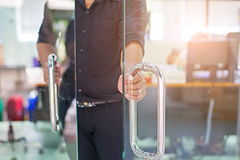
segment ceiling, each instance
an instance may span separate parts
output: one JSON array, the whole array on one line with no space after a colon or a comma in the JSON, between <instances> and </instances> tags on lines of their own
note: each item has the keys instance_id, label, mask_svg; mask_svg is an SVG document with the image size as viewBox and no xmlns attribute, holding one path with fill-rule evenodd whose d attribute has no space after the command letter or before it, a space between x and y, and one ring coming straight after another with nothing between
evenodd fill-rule
<instances>
[{"instance_id":1,"label":"ceiling","mask_svg":"<svg viewBox=\"0 0 240 160\"><path fill-rule=\"evenodd\" d=\"M24 0L0 0L0 7L15 7L13 8L17 7L21 7L23 3Z\"/></svg>"},{"instance_id":2,"label":"ceiling","mask_svg":"<svg viewBox=\"0 0 240 160\"><path fill-rule=\"evenodd\" d=\"M74 0L47 0L48 2L48 6L50 9L59 10L74 10L74 5L75 7Z\"/></svg>"},{"instance_id":3,"label":"ceiling","mask_svg":"<svg viewBox=\"0 0 240 160\"><path fill-rule=\"evenodd\" d=\"M74 10L74 0L47 0L48 2L48 6L50 9L59 10ZM5 7L14 8L21 7L23 5L24 1L25 0L0 0L0 7ZM38 0L34 0L36 1Z\"/></svg>"}]
</instances>

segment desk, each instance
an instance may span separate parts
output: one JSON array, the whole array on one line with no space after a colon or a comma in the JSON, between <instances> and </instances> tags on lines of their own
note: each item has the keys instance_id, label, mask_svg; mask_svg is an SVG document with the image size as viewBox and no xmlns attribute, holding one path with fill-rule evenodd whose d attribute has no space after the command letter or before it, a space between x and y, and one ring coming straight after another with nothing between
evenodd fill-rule
<instances>
[{"instance_id":1,"label":"desk","mask_svg":"<svg viewBox=\"0 0 240 160\"><path fill-rule=\"evenodd\" d=\"M214 83L208 82L189 82L185 83L168 83L167 82L166 87L239 87L240 85L240 84L238 84L230 82L212 82ZM153 87L158 85L154 83L153 83L147 83L148 88L149 87Z\"/></svg>"},{"instance_id":2,"label":"desk","mask_svg":"<svg viewBox=\"0 0 240 160\"><path fill-rule=\"evenodd\" d=\"M189 83L170 84L166 84L167 90L167 110L172 111L177 111L181 110L182 112L186 109L188 110L182 114L187 114L187 111L191 111L195 114L197 114L206 118L208 110L209 102L211 98L216 98L216 94L218 97L221 93L223 98L226 95L235 94L231 96L234 100L233 104L234 102L239 100L239 88L240 84L237 84L229 82L217 82L213 83L207 82L187 82ZM236 102L236 106L231 107L231 109L225 109L220 107L221 111L225 111L232 110L229 113L233 114L234 116L227 114L220 114L220 117L213 117L213 119L226 121L227 122L220 122L216 125L220 126L223 123L230 128L229 129L228 134L235 132L231 129L233 126L233 121L237 120L237 134L240 138L240 124L240 105ZM139 104L144 106L148 106L150 102L151 103L155 101L152 95L156 94L155 88L158 84L147 83L148 89L146 98L143 99ZM194 91L201 93L199 99L194 99L194 95L191 94L192 89L197 89ZM38 84L39 88L46 87L46 84ZM202 120L202 127L199 128L204 128L206 122ZM176 94L176 90L179 97L175 98L172 94ZM150 112L148 110L143 110L142 114ZM201 130L196 129L195 134L198 134L198 131L201 132ZM210 89L214 89L211 94L208 93ZM215 101L216 105L221 102ZM202 116L200 114L195 112L201 112ZM173 98L172 102L170 98ZM228 101L232 101L229 98ZM222 118L221 116L226 116ZM155 106L155 104L152 105Z\"/></svg>"},{"instance_id":3,"label":"desk","mask_svg":"<svg viewBox=\"0 0 240 160\"><path fill-rule=\"evenodd\" d=\"M209 94L208 99L209 97L208 101L212 98L216 98L216 95L221 94L227 96L235 96L233 97L239 101L240 99L240 84L238 84L230 82L213 82L215 83L207 82L186 82L188 83L170 84L166 84L167 90L175 88L184 88L186 91L189 88L196 88L197 91L197 88L205 88L208 90L207 92L211 91L213 93L203 93L205 94ZM157 84L149 83L147 83L148 88L149 87L153 87L157 86ZM227 90L236 90L233 92L223 93L224 91L224 87L226 91ZM238 106L236 109L240 112L240 103L237 102ZM238 123L240 126L240 113L238 113ZM240 130L237 132L240 133ZM237 93L234 92L238 91L237 92ZM207 95L202 95L205 96Z\"/></svg>"},{"instance_id":4,"label":"desk","mask_svg":"<svg viewBox=\"0 0 240 160\"><path fill-rule=\"evenodd\" d=\"M0 91L1 93L13 91L17 89L24 89L26 88L25 79L25 68L24 66L6 65L0 65Z\"/></svg>"},{"instance_id":5,"label":"desk","mask_svg":"<svg viewBox=\"0 0 240 160\"><path fill-rule=\"evenodd\" d=\"M166 87L169 88L185 88L183 89L187 90L187 88L204 88L208 89L208 92L211 91L212 93L206 93L204 94L209 94L208 98L210 98L209 101L212 98L216 98L216 95L219 94L225 95L228 96L234 96L235 99L239 100L239 97L236 96L238 96L240 92L239 90L240 84L236 84L231 82L213 82L215 83L207 82L187 82L189 83L171 84L166 84ZM233 88L239 92L237 94L233 92L231 93L226 93L224 94L222 90L221 92L221 88L228 88L233 90ZM154 87L158 84L147 83L147 86L150 87ZM240 121L240 114L238 114L238 121ZM240 107L240 105L239 104L238 106L238 111ZM238 102L236 103L240 104ZM235 95L230 95L233 94ZM230 107L231 109L231 106ZM240 125L240 122L239 123Z\"/></svg>"}]
</instances>

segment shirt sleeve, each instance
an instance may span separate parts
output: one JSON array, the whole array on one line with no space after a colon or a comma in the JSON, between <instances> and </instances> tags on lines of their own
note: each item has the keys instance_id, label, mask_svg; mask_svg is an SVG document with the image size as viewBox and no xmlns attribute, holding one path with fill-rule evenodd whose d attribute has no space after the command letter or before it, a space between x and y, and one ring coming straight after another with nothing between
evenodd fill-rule
<instances>
[{"instance_id":1,"label":"shirt sleeve","mask_svg":"<svg viewBox=\"0 0 240 160\"><path fill-rule=\"evenodd\" d=\"M126 26L125 24L126 32L125 36L126 42L124 43L128 44L130 42L135 41L139 43L142 46L143 52L144 55L144 49L145 41L144 36L145 38L145 32L148 21L148 17L146 5L146 1L144 0L127 0L126 3ZM120 37L122 37L122 20L119 24L119 30L118 32ZM122 38L120 38L119 47L122 48Z\"/></svg>"},{"instance_id":2,"label":"shirt sleeve","mask_svg":"<svg viewBox=\"0 0 240 160\"><path fill-rule=\"evenodd\" d=\"M69 23L67 28L66 35L66 39L65 43L67 54L69 57L73 59L74 55L74 19L72 19Z\"/></svg>"},{"instance_id":3,"label":"shirt sleeve","mask_svg":"<svg viewBox=\"0 0 240 160\"><path fill-rule=\"evenodd\" d=\"M66 40L65 45L67 46L69 43L74 42L74 19L72 19L69 23L67 28L66 35Z\"/></svg>"},{"instance_id":4,"label":"shirt sleeve","mask_svg":"<svg viewBox=\"0 0 240 160\"><path fill-rule=\"evenodd\" d=\"M52 25L52 21L49 8L47 7L47 3L45 3L44 13L44 17L38 33L39 34L38 38L37 43L47 43L51 45L55 46L56 42L56 36L53 30Z\"/></svg>"}]
</instances>

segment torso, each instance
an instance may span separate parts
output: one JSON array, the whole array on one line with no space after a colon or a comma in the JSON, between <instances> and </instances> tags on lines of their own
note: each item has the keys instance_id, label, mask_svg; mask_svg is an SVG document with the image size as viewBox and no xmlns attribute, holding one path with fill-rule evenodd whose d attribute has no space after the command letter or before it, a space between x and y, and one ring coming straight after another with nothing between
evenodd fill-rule
<instances>
[{"instance_id":1,"label":"torso","mask_svg":"<svg viewBox=\"0 0 240 160\"><path fill-rule=\"evenodd\" d=\"M76 39L76 57L77 61L76 66L77 72L79 69L82 71L77 73L76 81L77 81L76 87L77 89L77 100L81 102L90 102L110 100L117 99L121 99L121 95L117 88L118 77L121 73L120 64L120 49L119 45L120 37L118 34L119 28L119 23L121 19L121 1L115 0L77 0L75 13L76 17Z\"/></svg>"}]
</instances>

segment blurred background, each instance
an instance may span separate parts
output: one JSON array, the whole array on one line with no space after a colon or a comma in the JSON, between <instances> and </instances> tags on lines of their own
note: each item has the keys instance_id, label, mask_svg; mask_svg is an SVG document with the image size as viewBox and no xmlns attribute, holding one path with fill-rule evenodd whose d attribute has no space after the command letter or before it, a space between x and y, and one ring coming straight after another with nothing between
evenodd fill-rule
<instances>
[{"instance_id":1,"label":"blurred background","mask_svg":"<svg viewBox=\"0 0 240 160\"><path fill-rule=\"evenodd\" d=\"M240 79L240 0L147 0L147 8L149 15L149 23L146 30L145 41L145 53L143 61L158 65L162 70L166 79L166 150L163 159L202 159L212 160L217 159L230 160L239 159L240 129L239 93ZM76 141L75 111L73 103L67 113L66 122L66 132L62 134L51 133L49 119L48 88L43 79L41 64L39 63L36 45L39 29L43 20L44 6L47 0L0 0L0 156L0 160L17 159L21 160L36 159L57 159L61 160L76 159L75 145ZM139 104L139 144L141 148L154 152L156 148L156 107L156 77L151 73L143 73L148 85L147 95ZM65 33L70 20L74 17L74 0L48 0L48 6L52 13L54 31L58 37L57 46L58 57L67 68L67 57L65 43ZM127 160L139 160L135 157Z\"/></svg>"}]
</instances>

